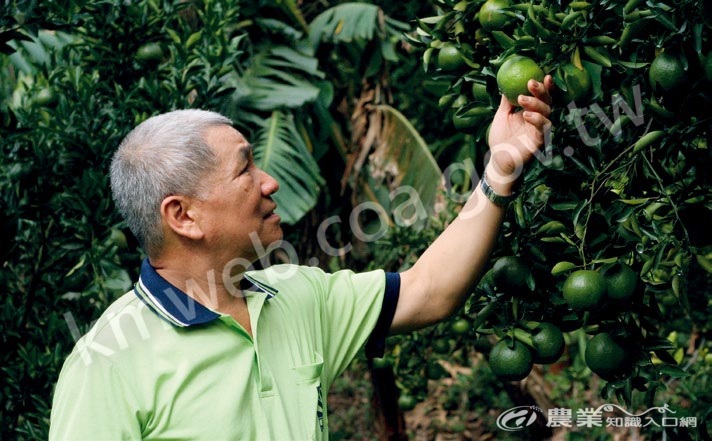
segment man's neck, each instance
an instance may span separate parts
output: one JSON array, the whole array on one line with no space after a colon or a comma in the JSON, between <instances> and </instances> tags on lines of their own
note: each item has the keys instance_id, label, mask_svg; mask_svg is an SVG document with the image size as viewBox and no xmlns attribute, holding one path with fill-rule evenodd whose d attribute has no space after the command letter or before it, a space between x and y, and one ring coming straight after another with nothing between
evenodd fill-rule
<instances>
[{"instance_id":1,"label":"man's neck","mask_svg":"<svg viewBox=\"0 0 712 441\"><path fill-rule=\"evenodd\" d=\"M225 275L224 265L207 264L199 259L188 257L184 257L177 260L162 256L156 259L149 258L151 264L163 278L201 304L214 311L232 316L252 336L251 325L245 297L239 285L245 272L234 270Z\"/></svg>"}]
</instances>

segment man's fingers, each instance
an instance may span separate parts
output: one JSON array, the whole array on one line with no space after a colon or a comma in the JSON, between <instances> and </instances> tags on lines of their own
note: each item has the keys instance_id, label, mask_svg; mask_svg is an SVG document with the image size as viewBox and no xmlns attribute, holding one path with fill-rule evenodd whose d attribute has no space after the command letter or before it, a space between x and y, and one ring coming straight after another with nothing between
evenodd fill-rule
<instances>
[{"instance_id":1,"label":"man's fingers","mask_svg":"<svg viewBox=\"0 0 712 441\"><path fill-rule=\"evenodd\" d=\"M542 83L531 79L527 84L528 89L532 96L519 95L518 100L518 104L526 111L537 112L547 116L551 113L551 96L549 92L553 86L553 80L551 76L547 75Z\"/></svg>"},{"instance_id":2,"label":"man's fingers","mask_svg":"<svg viewBox=\"0 0 712 441\"><path fill-rule=\"evenodd\" d=\"M554 88L553 77L550 75L546 75L543 82L538 82L534 80L530 80L527 85L527 87L532 95L547 103L547 104L551 104L551 98L550 91Z\"/></svg>"},{"instance_id":3,"label":"man's fingers","mask_svg":"<svg viewBox=\"0 0 712 441\"><path fill-rule=\"evenodd\" d=\"M520 95L518 101L521 107L526 111L539 113L545 116L549 115L551 111L550 105L545 101L540 98Z\"/></svg>"},{"instance_id":4,"label":"man's fingers","mask_svg":"<svg viewBox=\"0 0 712 441\"><path fill-rule=\"evenodd\" d=\"M523 117L526 122L531 124L540 130L544 130L546 128L551 126L551 121L541 113L527 110L523 113Z\"/></svg>"}]
</instances>

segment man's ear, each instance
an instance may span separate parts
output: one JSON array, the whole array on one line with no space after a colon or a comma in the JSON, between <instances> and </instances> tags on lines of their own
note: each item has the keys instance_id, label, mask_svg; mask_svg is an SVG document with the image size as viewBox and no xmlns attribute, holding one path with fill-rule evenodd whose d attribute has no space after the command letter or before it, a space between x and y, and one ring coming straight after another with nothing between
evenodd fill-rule
<instances>
[{"instance_id":1,"label":"man's ear","mask_svg":"<svg viewBox=\"0 0 712 441\"><path fill-rule=\"evenodd\" d=\"M194 205L196 201L189 197L178 195L172 195L163 199L160 208L161 216L164 222L176 235L195 240L201 239L204 234L194 216Z\"/></svg>"}]
</instances>

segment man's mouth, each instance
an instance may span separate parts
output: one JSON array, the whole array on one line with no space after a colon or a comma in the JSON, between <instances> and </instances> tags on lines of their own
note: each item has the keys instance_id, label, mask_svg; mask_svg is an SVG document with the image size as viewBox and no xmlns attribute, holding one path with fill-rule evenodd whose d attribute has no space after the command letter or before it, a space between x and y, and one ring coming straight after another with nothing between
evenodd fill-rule
<instances>
[{"instance_id":1,"label":"man's mouth","mask_svg":"<svg viewBox=\"0 0 712 441\"><path fill-rule=\"evenodd\" d=\"M263 217L263 219L267 219L273 217L273 216L277 216L275 212L273 211L277 208L275 206L275 208L266 213Z\"/></svg>"}]
</instances>

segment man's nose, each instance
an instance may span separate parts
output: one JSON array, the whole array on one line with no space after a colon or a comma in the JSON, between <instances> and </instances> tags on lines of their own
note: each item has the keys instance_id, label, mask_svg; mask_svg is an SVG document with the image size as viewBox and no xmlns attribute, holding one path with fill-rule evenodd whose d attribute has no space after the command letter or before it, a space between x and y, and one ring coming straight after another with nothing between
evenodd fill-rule
<instances>
[{"instance_id":1,"label":"man's nose","mask_svg":"<svg viewBox=\"0 0 712 441\"><path fill-rule=\"evenodd\" d=\"M269 196L275 193L279 190L279 184L276 179L275 179L269 174L263 170L259 169L263 176L261 183L261 188L263 196Z\"/></svg>"}]
</instances>

